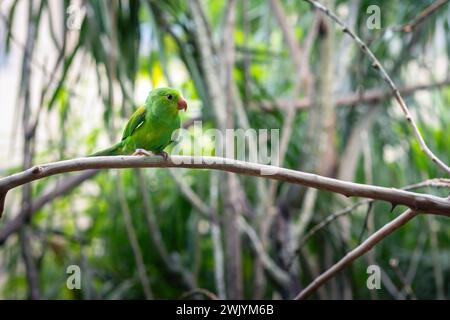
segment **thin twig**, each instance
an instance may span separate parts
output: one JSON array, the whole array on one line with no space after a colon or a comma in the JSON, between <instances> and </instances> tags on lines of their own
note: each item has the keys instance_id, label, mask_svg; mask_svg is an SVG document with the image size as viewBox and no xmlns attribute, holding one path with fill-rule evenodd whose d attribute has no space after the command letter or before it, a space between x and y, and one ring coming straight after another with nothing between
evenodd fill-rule
<instances>
[{"instance_id":1,"label":"thin twig","mask_svg":"<svg viewBox=\"0 0 450 320\"><path fill-rule=\"evenodd\" d=\"M350 36L356 42L363 53L367 55L372 62L372 67L379 72L384 81L388 84L392 91L395 99L396 99L408 122L410 124L422 150L429 158L448 174L450 174L450 167L437 157L429 148L425 142L415 121L406 103L400 93L399 90L380 62L366 44L351 30L338 18L336 14L320 3L314 0L304 0L323 12L329 17L342 27L342 31Z\"/></svg>"},{"instance_id":2,"label":"thin twig","mask_svg":"<svg viewBox=\"0 0 450 320\"><path fill-rule=\"evenodd\" d=\"M301 300L305 299L316 291L325 283L349 265L359 257L371 249L378 243L417 215L417 213L409 209L407 210L390 222L384 225L383 227L373 234L360 245L345 255L342 259L327 270L318 277L295 297L296 300Z\"/></svg>"}]
</instances>

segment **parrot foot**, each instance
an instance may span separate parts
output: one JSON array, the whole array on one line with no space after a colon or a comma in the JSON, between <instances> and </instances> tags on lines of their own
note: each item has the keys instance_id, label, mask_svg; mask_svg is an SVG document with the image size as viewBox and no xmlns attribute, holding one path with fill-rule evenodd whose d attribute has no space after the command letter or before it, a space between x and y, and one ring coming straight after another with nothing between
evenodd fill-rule
<instances>
[{"instance_id":1,"label":"parrot foot","mask_svg":"<svg viewBox=\"0 0 450 320\"><path fill-rule=\"evenodd\" d=\"M144 149L140 148L139 148L137 149L136 149L134 153L131 155L136 156L151 156L151 153Z\"/></svg>"},{"instance_id":2,"label":"parrot foot","mask_svg":"<svg viewBox=\"0 0 450 320\"><path fill-rule=\"evenodd\" d=\"M168 152L162 151L158 153L155 153L155 155L159 155L162 156L165 161L167 161L169 157L167 153Z\"/></svg>"}]
</instances>

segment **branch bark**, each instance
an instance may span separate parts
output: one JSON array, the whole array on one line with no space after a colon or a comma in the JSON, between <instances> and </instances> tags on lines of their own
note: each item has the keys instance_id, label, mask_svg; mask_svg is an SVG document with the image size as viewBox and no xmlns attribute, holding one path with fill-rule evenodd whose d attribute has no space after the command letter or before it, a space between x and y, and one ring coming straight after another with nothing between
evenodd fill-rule
<instances>
[{"instance_id":1,"label":"branch bark","mask_svg":"<svg viewBox=\"0 0 450 320\"><path fill-rule=\"evenodd\" d=\"M166 162L161 157L117 156L105 156L101 157L78 158L39 165L18 173L0 179L0 194L4 197L8 191L18 186L40 179L62 173L92 169L151 168L166 168L177 167L199 169L210 169L237 173L242 175L263 177L269 179L292 183L329 191L345 195L388 201L396 205L404 205L418 212L428 213L446 216L450 216L450 199L436 196L405 191L397 189L349 182L304 172L266 165L216 157L171 156ZM4 203L0 203L0 208L3 212Z\"/></svg>"}]
</instances>

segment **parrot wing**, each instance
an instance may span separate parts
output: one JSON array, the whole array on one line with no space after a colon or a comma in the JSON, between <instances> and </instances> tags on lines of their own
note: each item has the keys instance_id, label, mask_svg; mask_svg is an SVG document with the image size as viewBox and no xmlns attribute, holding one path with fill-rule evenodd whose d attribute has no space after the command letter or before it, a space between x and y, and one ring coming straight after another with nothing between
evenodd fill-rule
<instances>
[{"instance_id":1,"label":"parrot wing","mask_svg":"<svg viewBox=\"0 0 450 320\"><path fill-rule=\"evenodd\" d=\"M146 111L145 107L141 106L136 110L130 118L125 128L123 133L122 140L123 140L132 135L135 130L137 129L144 123L145 119Z\"/></svg>"}]
</instances>

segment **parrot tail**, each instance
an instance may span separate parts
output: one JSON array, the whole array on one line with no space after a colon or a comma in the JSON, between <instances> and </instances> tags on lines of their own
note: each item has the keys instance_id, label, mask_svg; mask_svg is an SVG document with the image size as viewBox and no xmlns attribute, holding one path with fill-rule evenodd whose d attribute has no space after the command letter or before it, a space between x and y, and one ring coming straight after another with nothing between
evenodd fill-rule
<instances>
[{"instance_id":1,"label":"parrot tail","mask_svg":"<svg viewBox=\"0 0 450 320\"><path fill-rule=\"evenodd\" d=\"M103 150L96 152L88 156L88 157L105 156L119 155L122 154L122 149L123 145L122 142L119 142L112 146Z\"/></svg>"}]
</instances>

